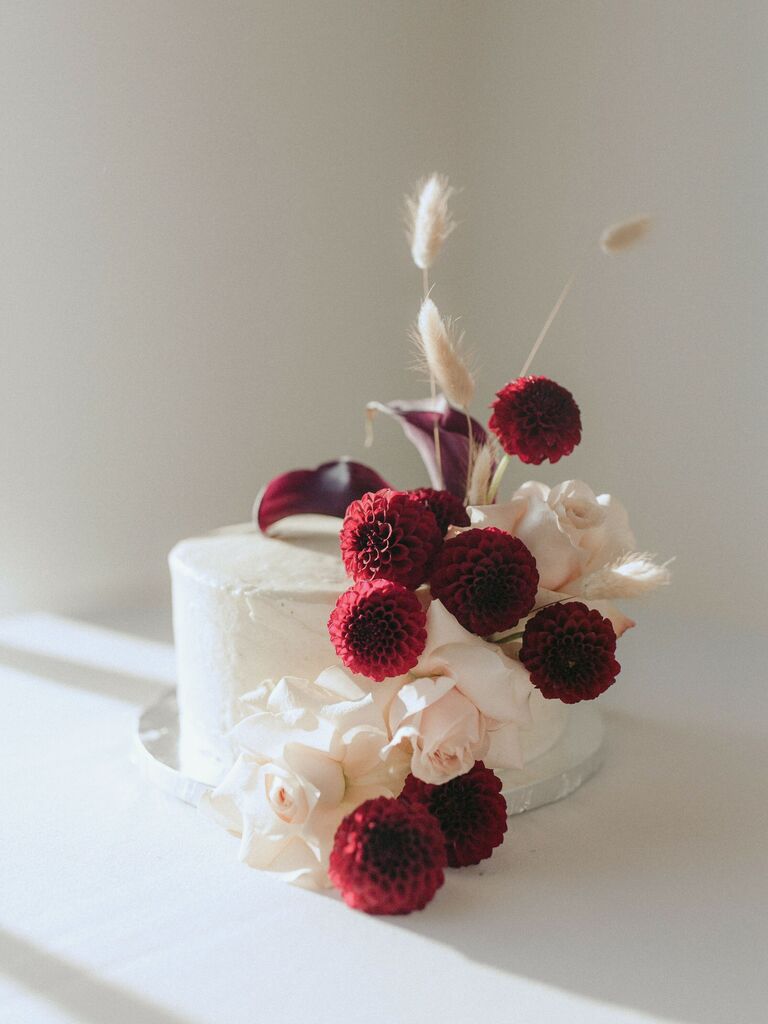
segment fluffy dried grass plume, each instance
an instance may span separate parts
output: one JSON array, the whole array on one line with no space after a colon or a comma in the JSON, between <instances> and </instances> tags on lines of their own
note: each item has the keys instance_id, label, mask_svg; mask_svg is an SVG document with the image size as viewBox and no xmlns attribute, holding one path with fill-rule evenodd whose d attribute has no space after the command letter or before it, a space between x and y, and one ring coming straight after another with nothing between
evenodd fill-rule
<instances>
[{"instance_id":1,"label":"fluffy dried grass plume","mask_svg":"<svg viewBox=\"0 0 768 1024\"><path fill-rule=\"evenodd\" d=\"M647 236L651 226L651 217L643 214L610 226L603 233L600 239L600 245L605 254L614 254L628 249Z\"/></svg>"},{"instance_id":2,"label":"fluffy dried grass plume","mask_svg":"<svg viewBox=\"0 0 768 1024\"><path fill-rule=\"evenodd\" d=\"M435 173L418 184L414 195L406 198L408 231L408 237L414 262L418 268L425 270L430 268L439 254L445 241L456 226L448 207L448 203L455 190L450 186L447 177Z\"/></svg>"},{"instance_id":3,"label":"fluffy dried grass plume","mask_svg":"<svg viewBox=\"0 0 768 1024\"><path fill-rule=\"evenodd\" d=\"M489 445L483 445L476 451L469 484L467 499L467 503L471 505L481 505L487 503L493 468L493 454Z\"/></svg>"},{"instance_id":4,"label":"fluffy dried grass plume","mask_svg":"<svg viewBox=\"0 0 768 1024\"><path fill-rule=\"evenodd\" d=\"M669 583L671 578L668 562L661 564L656 563L651 555L633 552L625 555L614 562L598 570L585 578L581 587L581 594L587 598L627 598L641 596Z\"/></svg>"},{"instance_id":5,"label":"fluffy dried grass plume","mask_svg":"<svg viewBox=\"0 0 768 1024\"><path fill-rule=\"evenodd\" d=\"M475 391L475 380L460 352L462 338L454 339L451 325L443 320L433 300L427 296L422 303L418 317L417 328L413 333L414 340L430 374L451 404L464 410L470 405Z\"/></svg>"}]
</instances>

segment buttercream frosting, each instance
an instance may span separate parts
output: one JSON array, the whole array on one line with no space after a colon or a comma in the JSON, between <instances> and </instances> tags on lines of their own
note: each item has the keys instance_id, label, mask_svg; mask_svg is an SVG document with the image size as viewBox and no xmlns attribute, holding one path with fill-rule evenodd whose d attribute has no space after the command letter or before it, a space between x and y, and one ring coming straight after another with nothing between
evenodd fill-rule
<instances>
[{"instance_id":1,"label":"buttercream frosting","mask_svg":"<svg viewBox=\"0 0 768 1024\"><path fill-rule=\"evenodd\" d=\"M230 732L249 712L241 698L265 681L290 676L314 679L327 667L341 666L327 633L327 621L339 595L350 585L339 554L338 520L304 515L282 523L277 534L268 537L250 523L226 527L206 535L181 541L170 553L180 721L180 763L185 774L215 785L233 762L235 752ZM519 731L523 757L526 763L551 747L564 729L566 709L559 701L546 701L534 690L530 699L531 722Z\"/></svg>"}]
</instances>

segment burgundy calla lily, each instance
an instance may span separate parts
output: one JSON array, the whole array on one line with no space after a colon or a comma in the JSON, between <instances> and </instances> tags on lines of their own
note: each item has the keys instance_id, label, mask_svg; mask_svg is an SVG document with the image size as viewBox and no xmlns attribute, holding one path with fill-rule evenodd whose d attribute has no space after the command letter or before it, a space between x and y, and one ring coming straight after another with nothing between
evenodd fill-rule
<instances>
[{"instance_id":1,"label":"burgundy calla lily","mask_svg":"<svg viewBox=\"0 0 768 1024\"><path fill-rule=\"evenodd\" d=\"M407 438L415 445L428 471L432 487L439 489L446 489L463 500L466 492L468 456L467 420L464 413L452 407L444 396L440 395L434 399L412 400L397 400L386 403L370 402L367 406L369 417L381 412L396 418L400 423ZM487 433L479 423L471 419L474 444L479 447L487 442ZM435 450L434 431L435 422L439 431L441 461L444 480L440 479Z\"/></svg>"},{"instance_id":2,"label":"burgundy calla lily","mask_svg":"<svg viewBox=\"0 0 768 1024\"><path fill-rule=\"evenodd\" d=\"M389 487L388 483L374 470L362 464L346 459L326 462L315 469L303 469L287 472L275 478L261 491L254 504L253 520L264 533L277 522L290 516L302 514L317 514L343 518L349 504L367 492Z\"/></svg>"}]
</instances>

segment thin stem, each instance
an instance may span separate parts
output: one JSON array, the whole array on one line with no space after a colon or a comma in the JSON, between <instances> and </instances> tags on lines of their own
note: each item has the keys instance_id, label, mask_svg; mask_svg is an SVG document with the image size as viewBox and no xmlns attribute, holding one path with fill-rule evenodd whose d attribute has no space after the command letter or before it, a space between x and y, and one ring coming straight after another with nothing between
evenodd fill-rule
<instances>
[{"instance_id":1,"label":"thin stem","mask_svg":"<svg viewBox=\"0 0 768 1024\"><path fill-rule=\"evenodd\" d=\"M490 639L486 642L502 645L522 638L524 634L524 630L519 632L515 632L496 639Z\"/></svg>"},{"instance_id":2,"label":"thin stem","mask_svg":"<svg viewBox=\"0 0 768 1024\"><path fill-rule=\"evenodd\" d=\"M496 497L505 471L510 461L509 455L505 454L500 461L495 471L488 490L487 503L492 504Z\"/></svg>"},{"instance_id":3,"label":"thin stem","mask_svg":"<svg viewBox=\"0 0 768 1024\"><path fill-rule=\"evenodd\" d=\"M469 500L469 494L471 485L474 457L474 436L472 428L472 421L468 410L466 407L463 411L466 417L467 429L467 440L468 444L467 451L467 473L465 495L465 505Z\"/></svg>"},{"instance_id":4,"label":"thin stem","mask_svg":"<svg viewBox=\"0 0 768 1024\"><path fill-rule=\"evenodd\" d=\"M525 632L525 628L521 631L517 631L495 639L489 637L484 639L488 642L498 644L502 644L523 638ZM564 599L560 599L543 604L530 613L531 617L544 608L550 607L557 604L566 603L570 600L575 600L575 598L569 596Z\"/></svg>"},{"instance_id":5,"label":"thin stem","mask_svg":"<svg viewBox=\"0 0 768 1024\"><path fill-rule=\"evenodd\" d=\"M435 449L435 455L439 479L439 488L444 489L444 478L442 468L440 437L438 424L436 418L433 424L433 437ZM428 298L430 288L428 268L422 268L422 278L423 298ZM431 396L434 402L436 398L436 381L433 373L430 370L430 380Z\"/></svg>"},{"instance_id":6,"label":"thin stem","mask_svg":"<svg viewBox=\"0 0 768 1024\"><path fill-rule=\"evenodd\" d=\"M573 285L576 275L575 270L566 283L547 319L526 360L521 371L520 376L522 377L526 376L535 356L544 340L544 339L569 293Z\"/></svg>"}]
</instances>

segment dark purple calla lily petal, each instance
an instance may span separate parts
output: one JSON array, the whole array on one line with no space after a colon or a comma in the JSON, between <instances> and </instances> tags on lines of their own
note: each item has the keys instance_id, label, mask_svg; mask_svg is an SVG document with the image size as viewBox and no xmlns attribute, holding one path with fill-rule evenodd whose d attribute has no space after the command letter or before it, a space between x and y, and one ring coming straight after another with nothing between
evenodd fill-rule
<instances>
[{"instance_id":1,"label":"dark purple calla lily petal","mask_svg":"<svg viewBox=\"0 0 768 1024\"><path fill-rule=\"evenodd\" d=\"M253 521L264 533L277 522L290 516L304 514L317 514L343 518L349 504L367 492L390 486L374 469L345 458L325 463L313 470L303 469L287 472L275 478L261 491L254 504Z\"/></svg>"},{"instance_id":2,"label":"dark purple calla lily petal","mask_svg":"<svg viewBox=\"0 0 768 1024\"><path fill-rule=\"evenodd\" d=\"M467 420L465 414L449 405L445 397L441 395L434 399L414 400L397 400L386 403L370 402L367 406L369 416L381 412L396 418L400 423L407 438L415 445L427 469L432 486L437 489L447 489L463 500L466 492L468 456ZM471 419L474 444L478 447L486 443L487 433L479 423ZM444 480L440 479L435 450L434 433L435 421L438 426L442 467Z\"/></svg>"}]
</instances>

